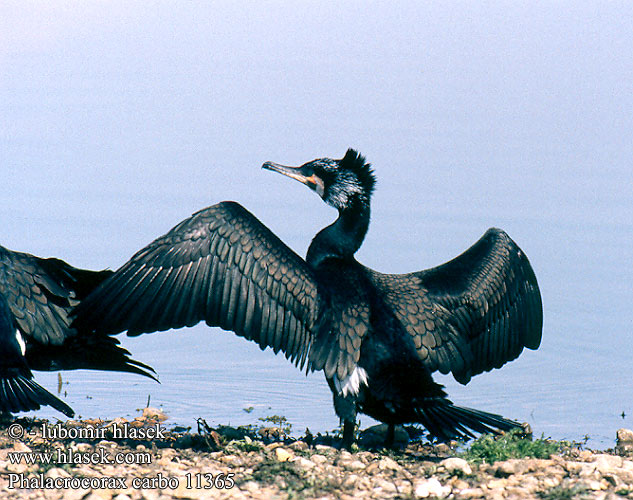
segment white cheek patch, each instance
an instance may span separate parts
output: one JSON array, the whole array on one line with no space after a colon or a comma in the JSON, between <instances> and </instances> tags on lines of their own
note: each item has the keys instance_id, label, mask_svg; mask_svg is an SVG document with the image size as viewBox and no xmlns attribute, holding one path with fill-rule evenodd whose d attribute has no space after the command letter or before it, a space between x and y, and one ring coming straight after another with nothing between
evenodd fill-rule
<instances>
[{"instance_id":1,"label":"white cheek patch","mask_svg":"<svg viewBox=\"0 0 633 500\"><path fill-rule=\"evenodd\" d=\"M15 335L16 339L20 347L22 355L24 356L26 351L26 345L24 340L19 330L17 329L16 328Z\"/></svg>"},{"instance_id":2,"label":"white cheek patch","mask_svg":"<svg viewBox=\"0 0 633 500\"><path fill-rule=\"evenodd\" d=\"M315 189L317 193L320 197L324 197L325 187L322 179L315 175L313 176L315 183Z\"/></svg>"},{"instance_id":3,"label":"white cheek patch","mask_svg":"<svg viewBox=\"0 0 633 500\"><path fill-rule=\"evenodd\" d=\"M334 384L337 392L345 397L349 394L354 396L358 395L361 385L368 385L368 377L367 373L363 368L356 366L351 374L341 381L336 376L334 379Z\"/></svg>"}]
</instances>

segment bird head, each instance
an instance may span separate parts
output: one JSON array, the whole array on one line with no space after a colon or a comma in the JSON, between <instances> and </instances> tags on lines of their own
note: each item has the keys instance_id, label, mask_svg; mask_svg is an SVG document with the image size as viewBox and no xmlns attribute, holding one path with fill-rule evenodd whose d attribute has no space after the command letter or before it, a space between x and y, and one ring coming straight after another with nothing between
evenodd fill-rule
<instances>
[{"instance_id":1,"label":"bird head","mask_svg":"<svg viewBox=\"0 0 633 500\"><path fill-rule=\"evenodd\" d=\"M262 168L274 171L295 179L311 188L328 204L340 210L348 208L354 200L368 204L375 185L375 179L371 165L365 162L365 158L353 149L348 149L345 155L342 159L321 158L310 161L298 167L286 166L271 162L264 163Z\"/></svg>"}]
</instances>

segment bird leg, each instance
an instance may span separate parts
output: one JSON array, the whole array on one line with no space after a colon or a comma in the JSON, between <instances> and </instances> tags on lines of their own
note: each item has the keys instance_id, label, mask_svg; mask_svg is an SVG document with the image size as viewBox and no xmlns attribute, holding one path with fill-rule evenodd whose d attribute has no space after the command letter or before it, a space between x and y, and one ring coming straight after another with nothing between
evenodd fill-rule
<instances>
[{"instance_id":1,"label":"bird leg","mask_svg":"<svg viewBox=\"0 0 633 500\"><path fill-rule=\"evenodd\" d=\"M395 434L395 425L391 423L389 425L388 423L387 433L385 441L385 448L389 448L387 449L393 448L394 444Z\"/></svg>"},{"instance_id":2,"label":"bird leg","mask_svg":"<svg viewBox=\"0 0 633 500\"><path fill-rule=\"evenodd\" d=\"M342 447L351 452L351 447L354 441L355 420L344 420L343 425Z\"/></svg>"}]
</instances>

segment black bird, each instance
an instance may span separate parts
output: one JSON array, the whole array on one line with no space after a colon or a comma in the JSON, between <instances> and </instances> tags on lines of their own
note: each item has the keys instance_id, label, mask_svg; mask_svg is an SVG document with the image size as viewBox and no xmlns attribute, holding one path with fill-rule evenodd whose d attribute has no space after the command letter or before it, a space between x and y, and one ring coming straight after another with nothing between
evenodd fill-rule
<instances>
[{"instance_id":1,"label":"black bird","mask_svg":"<svg viewBox=\"0 0 633 500\"><path fill-rule=\"evenodd\" d=\"M352 445L356 414L360 411L389 424L391 438L394 424L415 422L423 424L431 435L443 440L471 437L472 433L511 429L519 424L496 415L452 405L442 387L431 379L432 372L451 373L464 385L473 375L499 367L518 356L524 347L535 349L541 344L542 308L537 281L526 256L504 231L492 229L462 255L439 267L404 275L382 274L364 266L353 258L365 238L370 218L370 200L375 182L374 173L363 157L350 148L341 160L318 159L295 168L268 162L262 166L304 183L339 212L337 220L314 236L304 261L240 204L226 201L199 211L138 252L78 306L76 324L108 335L126 330L132 335L193 325L201 321L236 333L284 355L302 369L323 370L333 394L336 413L344 422L343 445Z\"/></svg>"},{"instance_id":2,"label":"black bird","mask_svg":"<svg viewBox=\"0 0 633 500\"><path fill-rule=\"evenodd\" d=\"M35 410L48 405L70 417L75 414L68 405L35 382L31 370L50 371L57 370L90 369L132 372L155 378L151 367L129 358L129 352L119 345L119 341L106 335L80 332L71 327L70 310L97 285L111 275L112 271L91 271L75 268L56 258L41 258L25 253L12 251L0 246L0 412L17 412Z\"/></svg>"}]
</instances>

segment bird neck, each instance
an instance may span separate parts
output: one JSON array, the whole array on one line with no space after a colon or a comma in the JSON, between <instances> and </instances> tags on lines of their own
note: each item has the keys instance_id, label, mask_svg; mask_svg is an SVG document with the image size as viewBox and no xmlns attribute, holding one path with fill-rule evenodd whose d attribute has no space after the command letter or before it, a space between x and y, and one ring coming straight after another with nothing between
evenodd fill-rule
<instances>
[{"instance_id":1,"label":"bird neck","mask_svg":"<svg viewBox=\"0 0 633 500\"><path fill-rule=\"evenodd\" d=\"M321 230L313 239L307 253L307 263L313 267L317 267L326 259L333 259L352 260L355 252L360 248L368 229L370 217L370 207L368 202L354 198L349 205L339 211L339 216L334 223Z\"/></svg>"}]
</instances>

